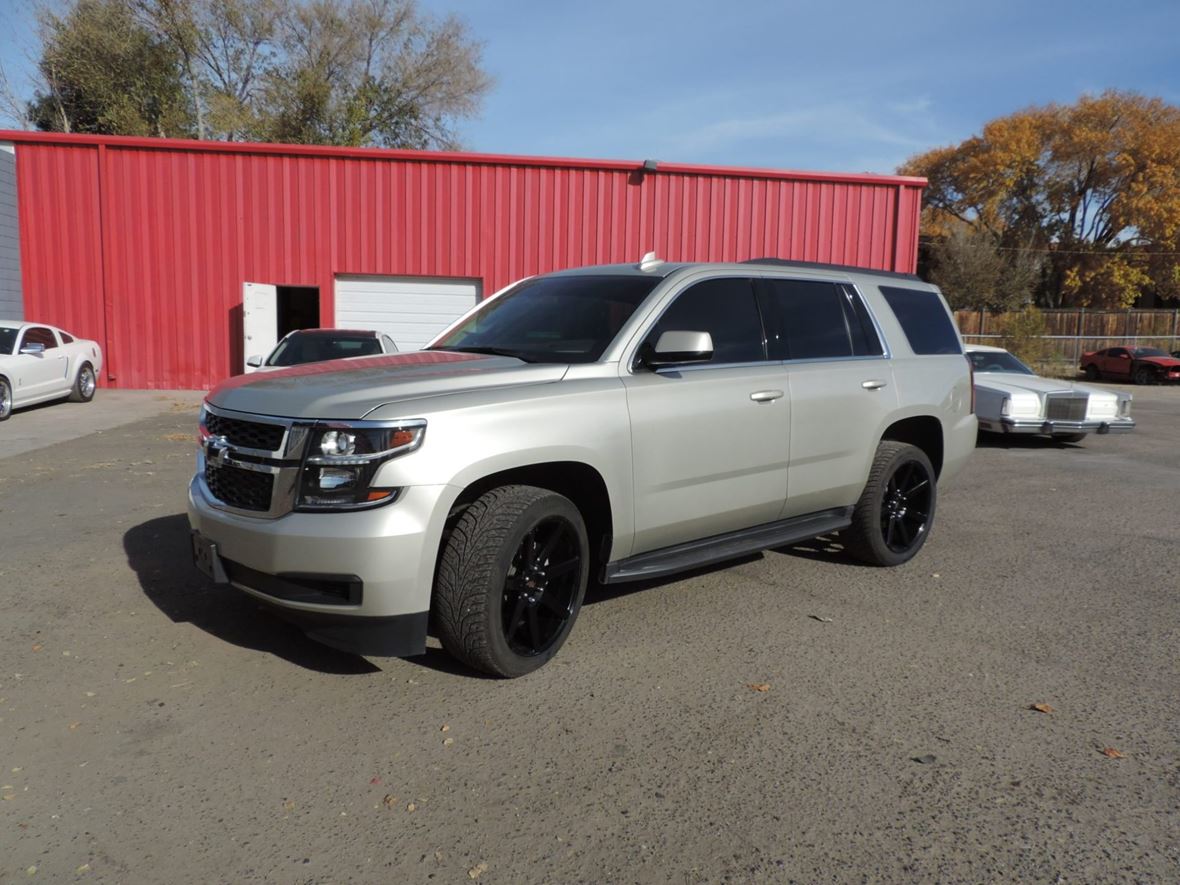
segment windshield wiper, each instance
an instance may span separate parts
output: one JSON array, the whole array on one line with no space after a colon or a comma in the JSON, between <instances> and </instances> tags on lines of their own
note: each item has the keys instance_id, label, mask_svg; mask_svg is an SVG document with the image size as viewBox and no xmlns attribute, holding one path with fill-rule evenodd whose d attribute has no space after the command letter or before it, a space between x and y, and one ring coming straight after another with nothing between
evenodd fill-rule
<instances>
[{"instance_id":1,"label":"windshield wiper","mask_svg":"<svg viewBox=\"0 0 1180 885\"><path fill-rule=\"evenodd\" d=\"M503 348L484 346L440 346L430 348L430 350L503 356L514 358L527 363L539 362L538 360L527 357L522 352Z\"/></svg>"}]
</instances>

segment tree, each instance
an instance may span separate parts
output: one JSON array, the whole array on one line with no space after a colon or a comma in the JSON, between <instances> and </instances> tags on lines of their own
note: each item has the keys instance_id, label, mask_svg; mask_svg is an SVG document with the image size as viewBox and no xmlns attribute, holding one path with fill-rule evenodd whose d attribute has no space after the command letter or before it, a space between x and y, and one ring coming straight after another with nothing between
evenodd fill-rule
<instances>
[{"instance_id":1,"label":"tree","mask_svg":"<svg viewBox=\"0 0 1180 885\"><path fill-rule=\"evenodd\" d=\"M63 16L44 11L41 71L46 84L30 106L30 116L40 128L161 135L194 135L199 138L449 149L457 145L456 122L477 112L491 82L480 66L481 49L458 18L437 20L420 12L415 0L70 0ZM126 92L168 110L151 130L124 109ZM118 84L136 84L136 78L147 79L140 89L119 89ZM107 72L96 81L91 75L100 68ZM63 59L72 65L63 76Z\"/></svg>"},{"instance_id":2,"label":"tree","mask_svg":"<svg viewBox=\"0 0 1180 885\"><path fill-rule=\"evenodd\" d=\"M348 145L378 144L416 148L453 148L458 144L451 120L473 114L491 82L478 66L478 47L467 38L464 25L452 16L437 24L424 20L410 0L311 0L294 8L282 21L279 32L281 59L267 72L263 95L269 113L258 118L267 140Z\"/></svg>"},{"instance_id":3,"label":"tree","mask_svg":"<svg viewBox=\"0 0 1180 885\"><path fill-rule=\"evenodd\" d=\"M191 123L174 47L156 38L136 21L124 0L78 0L61 16L43 7L38 16L43 47L38 67L46 88L37 91L28 105L28 117L38 128L55 131L156 136L185 136L191 134Z\"/></svg>"},{"instance_id":4,"label":"tree","mask_svg":"<svg viewBox=\"0 0 1180 885\"><path fill-rule=\"evenodd\" d=\"M1046 257L1046 271L1037 291L1042 305L1128 306L1148 287L1166 296L1180 292L1180 107L1129 92L1109 91L1097 96L1084 96L1071 106L1033 107L987 123L980 134L954 146L936 149L912 158L898 171L929 178L923 222L925 233L944 238L956 224L994 236L1000 250L1034 249Z\"/></svg>"},{"instance_id":5,"label":"tree","mask_svg":"<svg viewBox=\"0 0 1180 885\"><path fill-rule=\"evenodd\" d=\"M1039 254L1025 249L1007 251L1000 247L999 238L990 231L955 223L945 235L937 239L931 249L932 260L931 279L938 284L954 308L1008 310L1021 308L1032 301L1034 291L1041 278L1042 263Z\"/></svg>"}]
</instances>

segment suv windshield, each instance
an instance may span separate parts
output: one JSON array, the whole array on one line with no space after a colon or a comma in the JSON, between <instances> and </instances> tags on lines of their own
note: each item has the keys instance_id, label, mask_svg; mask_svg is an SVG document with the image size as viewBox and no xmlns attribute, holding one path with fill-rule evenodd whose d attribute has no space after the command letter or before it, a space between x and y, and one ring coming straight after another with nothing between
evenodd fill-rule
<instances>
[{"instance_id":1,"label":"suv windshield","mask_svg":"<svg viewBox=\"0 0 1180 885\"><path fill-rule=\"evenodd\" d=\"M19 329L8 327L0 327L0 354L5 354L10 355L14 353L14 348Z\"/></svg>"},{"instance_id":2,"label":"suv windshield","mask_svg":"<svg viewBox=\"0 0 1180 885\"><path fill-rule=\"evenodd\" d=\"M303 334L295 333L283 340L267 360L265 365L282 367L349 357L373 355L382 353L380 343L375 336L335 336L320 334Z\"/></svg>"},{"instance_id":3,"label":"suv windshield","mask_svg":"<svg viewBox=\"0 0 1180 885\"><path fill-rule=\"evenodd\" d=\"M1032 371L1009 352L972 351L968 354L975 372L1006 372L1033 375Z\"/></svg>"},{"instance_id":4,"label":"suv windshield","mask_svg":"<svg viewBox=\"0 0 1180 885\"><path fill-rule=\"evenodd\" d=\"M441 339L429 349L507 355L529 362L586 363L597 361L638 306L661 280L657 277L609 275L544 277L527 280L484 306L460 326Z\"/></svg>"}]
</instances>

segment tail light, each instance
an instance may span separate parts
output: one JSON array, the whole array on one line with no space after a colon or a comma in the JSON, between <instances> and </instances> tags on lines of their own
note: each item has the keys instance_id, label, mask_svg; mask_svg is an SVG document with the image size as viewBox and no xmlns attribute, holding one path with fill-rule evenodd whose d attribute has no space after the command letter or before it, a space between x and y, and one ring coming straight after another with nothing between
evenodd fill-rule
<instances>
[{"instance_id":1,"label":"tail light","mask_svg":"<svg viewBox=\"0 0 1180 885\"><path fill-rule=\"evenodd\" d=\"M974 367L969 355L965 355L969 371L970 401L970 405L969 414L975 414L976 408L974 380Z\"/></svg>"}]
</instances>

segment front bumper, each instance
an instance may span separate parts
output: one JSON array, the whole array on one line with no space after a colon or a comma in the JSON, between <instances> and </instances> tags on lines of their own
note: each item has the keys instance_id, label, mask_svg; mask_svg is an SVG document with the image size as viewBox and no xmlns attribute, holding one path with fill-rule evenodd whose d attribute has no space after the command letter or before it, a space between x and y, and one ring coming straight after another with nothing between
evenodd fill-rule
<instances>
[{"instance_id":1,"label":"front bumper","mask_svg":"<svg viewBox=\"0 0 1180 885\"><path fill-rule=\"evenodd\" d=\"M404 656L423 653L435 562L445 519L457 490L446 485L406 487L395 502L372 510L330 513L290 513L276 519L251 518L216 508L199 475L189 485L188 515L192 530L213 545L226 581L298 624L312 638L336 648L359 654Z\"/></svg>"},{"instance_id":2,"label":"front bumper","mask_svg":"<svg viewBox=\"0 0 1180 885\"><path fill-rule=\"evenodd\" d=\"M1102 434L1114 432L1126 432L1135 428L1135 421L1130 418L1088 419L1079 421L1057 420L1047 420L1039 418L1014 418L1005 416L1000 418L998 422L987 422L992 425L998 423L1000 431L1006 433L1039 434L1050 435L1054 434L1095 433Z\"/></svg>"}]
</instances>

